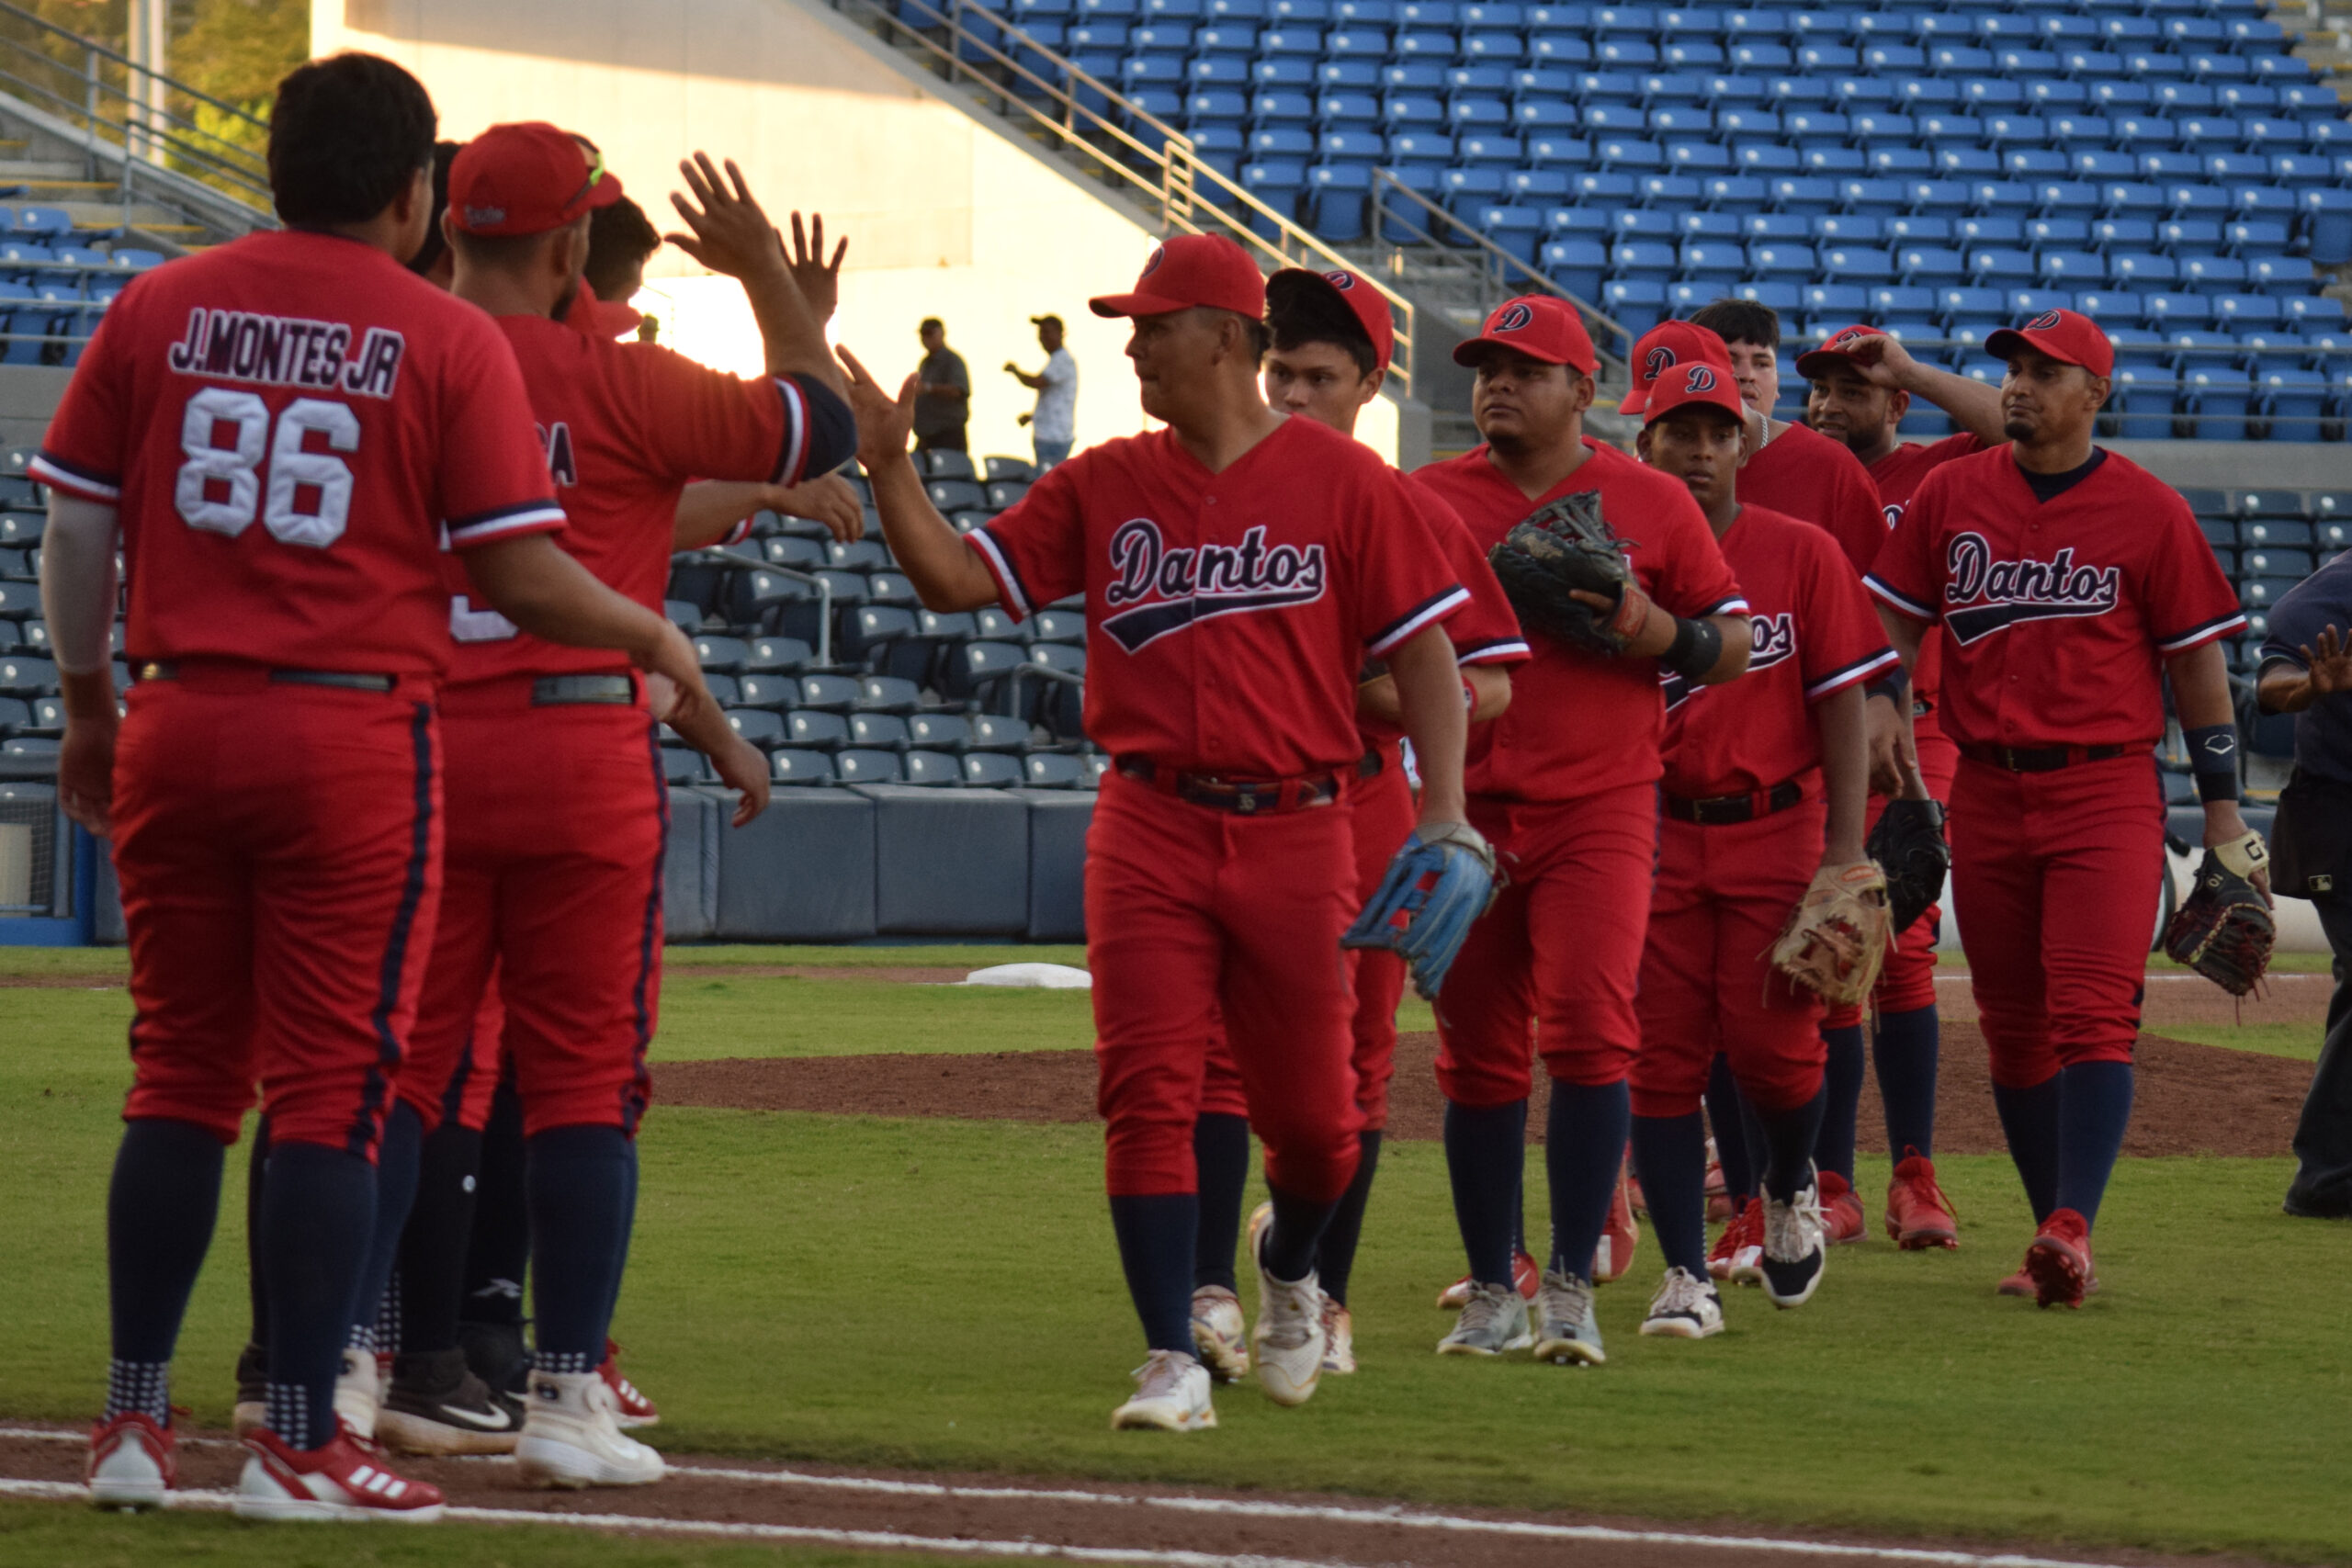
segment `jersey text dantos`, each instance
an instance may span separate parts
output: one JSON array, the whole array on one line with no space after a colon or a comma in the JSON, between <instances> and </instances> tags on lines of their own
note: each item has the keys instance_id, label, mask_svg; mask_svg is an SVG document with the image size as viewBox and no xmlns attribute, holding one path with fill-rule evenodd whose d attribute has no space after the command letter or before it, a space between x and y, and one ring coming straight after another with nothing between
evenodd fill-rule
<instances>
[{"instance_id":1,"label":"jersey text dantos","mask_svg":"<svg viewBox=\"0 0 2352 1568\"><path fill-rule=\"evenodd\" d=\"M2006 445L1942 465L1920 485L1867 581L1878 598L1906 616L1943 626L1943 730L1959 743L2024 747L2153 743L2164 730L2160 660L2234 632L2245 624L2232 589L2179 493L2112 451L2094 472L2045 504L2034 497Z\"/></svg>"},{"instance_id":2,"label":"jersey text dantos","mask_svg":"<svg viewBox=\"0 0 2352 1568\"><path fill-rule=\"evenodd\" d=\"M1511 705L1499 718L1473 728L1468 750L1468 788L1473 794L1523 800L1568 800L1658 778L1665 716L1655 660L1601 658L1544 637L1531 636L1532 660L1514 671ZM1481 548L1489 550L1520 520L1548 502L1578 491L1599 489L1604 519L1623 542L1637 582L1660 607L1684 617L1747 614L1747 601L1697 505L1683 485L1616 451L1587 442L1589 457L1559 487L1532 502L1491 463L1485 446L1415 474L1453 505Z\"/></svg>"},{"instance_id":3,"label":"jersey text dantos","mask_svg":"<svg viewBox=\"0 0 2352 1568\"><path fill-rule=\"evenodd\" d=\"M1741 678L1722 687L1694 687L1674 676L1666 682L1670 711L1662 788L1687 799L1751 793L1799 777L1814 795L1822 750L1813 705L1890 668L1897 661L1863 588L1833 539L1819 528L1758 506L1746 504L1719 543L1749 604L1753 652Z\"/></svg>"},{"instance_id":4,"label":"jersey text dantos","mask_svg":"<svg viewBox=\"0 0 2352 1568\"><path fill-rule=\"evenodd\" d=\"M119 508L130 589L127 649L133 661L216 657L285 668L438 674L451 656L440 536L458 549L562 526L512 352L488 316L412 276L385 254L353 240L292 231L255 234L141 276L109 308L50 427L32 471L48 484Z\"/></svg>"},{"instance_id":5,"label":"jersey text dantos","mask_svg":"<svg viewBox=\"0 0 2352 1568\"><path fill-rule=\"evenodd\" d=\"M1084 714L1088 735L1112 756L1136 755L1169 768L1254 778L1295 776L1343 766L1363 752L1353 713L1356 678L1365 656L1381 657L1468 601L1401 479L1368 448L1313 421L1291 418L1225 469L1213 475L1167 431L1105 443L1048 470L1016 505L967 537L995 580L1004 606L1020 617L1070 593L1085 593L1090 633Z\"/></svg>"},{"instance_id":6,"label":"jersey text dantos","mask_svg":"<svg viewBox=\"0 0 2352 1568\"><path fill-rule=\"evenodd\" d=\"M798 483L809 458L803 393L790 379L741 380L650 344L611 342L539 316L504 316L497 319L519 362L551 478L571 525L561 542L600 581L657 611L664 599L678 495L691 479ZM451 679L471 681L520 673L557 673L614 668L620 660L609 650L564 648L517 633L509 622L474 603L461 570L452 564L450 626L459 646ZM828 469L847 454L826 453Z\"/></svg>"}]
</instances>

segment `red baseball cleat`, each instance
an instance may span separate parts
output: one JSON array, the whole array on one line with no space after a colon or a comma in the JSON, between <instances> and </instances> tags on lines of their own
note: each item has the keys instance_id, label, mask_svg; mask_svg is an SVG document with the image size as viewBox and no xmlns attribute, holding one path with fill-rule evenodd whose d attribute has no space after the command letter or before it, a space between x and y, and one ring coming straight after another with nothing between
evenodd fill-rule
<instances>
[{"instance_id":1,"label":"red baseball cleat","mask_svg":"<svg viewBox=\"0 0 2352 1568\"><path fill-rule=\"evenodd\" d=\"M1860 1202L1849 1180L1836 1172L1818 1171L1819 1197L1823 1212L1825 1240L1831 1246L1860 1242L1866 1235L1866 1221Z\"/></svg>"},{"instance_id":2,"label":"red baseball cleat","mask_svg":"<svg viewBox=\"0 0 2352 1568\"><path fill-rule=\"evenodd\" d=\"M2044 1308L2056 1304L2079 1309L2093 1277L2088 1226L2079 1213L2067 1207L2055 1210L2042 1224L2026 1256L2024 1269L2033 1281L2038 1304Z\"/></svg>"},{"instance_id":3,"label":"red baseball cleat","mask_svg":"<svg viewBox=\"0 0 2352 1568\"><path fill-rule=\"evenodd\" d=\"M1884 1222L1888 1235L1903 1250L1957 1249L1956 1220L1952 1206L1939 1186L1932 1162L1925 1156L1911 1153L1896 1165L1887 1195ZM2005 1293L2032 1293L2029 1291Z\"/></svg>"},{"instance_id":4,"label":"red baseball cleat","mask_svg":"<svg viewBox=\"0 0 2352 1568\"><path fill-rule=\"evenodd\" d=\"M173 1431L141 1413L126 1413L93 1426L86 1479L95 1506L133 1510L162 1506L175 1480L175 1439Z\"/></svg>"},{"instance_id":5,"label":"red baseball cleat","mask_svg":"<svg viewBox=\"0 0 2352 1568\"><path fill-rule=\"evenodd\" d=\"M1754 1283L1759 1281L1763 1239L1763 1207L1759 1200L1748 1199L1727 1224L1706 1259L1709 1275L1718 1280Z\"/></svg>"},{"instance_id":6,"label":"red baseball cleat","mask_svg":"<svg viewBox=\"0 0 2352 1568\"><path fill-rule=\"evenodd\" d=\"M1519 1294L1526 1300L1533 1300L1541 1282L1542 1269L1534 1258L1524 1251L1517 1251L1513 1262L1513 1284ZM1459 1311L1468 1303L1473 1280L1466 1275L1442 1291L1437 1300L1440 1310Z\"/></svg>"},{"instance_id":7,"label":"red baseball cleat","mask_svg":"<svg viewBox=\"0 0 2352 1568\"><path fill-rule=\"evenodd\" d=\"M616 1359L621 1348L608 1337L606 1358L596 1371L614 1394L616 1424L623 1428L648 1427L658 1424L661 1418L657 1405L640 1392L617 1368Z\"/></svg>"},{"instance_id":8,"label":"red baseball cleat","mask_svg":"<svg viewBox=\"0 0 2352 1568\"><path fill-rule=\"evenodd\" d=\"M250 1454L238 1485L232 1511L240 1517L267 1520L343 1520L373 1519L425 1524L439 1519L445 1507L442 1492L429 1483L409 1480L391 1472L379 1457L355 1442L348 1428L339 1425L335 1438L316 1450L294 1450L266 1427L254 1429L243 1439Z\"/></svg>"},{"instance_id":9,"label":"red baseball cleat","mask_svg":"<svg viewBox=\"0 0 2352 1568\"><path fill-rule=\"evenodd\" d=\"M1629 1178L1621 1172L1594 1260L1592 1279L1595 1283L1611 1282L1623 1275L1630 1266L1641 1235L1632 1206Z\"/></svg>"},{"instance_id":10,"label":"red baseball cleat","mask_svg":"<svg viewBox=\"0 0 2352 1568\"><path fill-rule=\"evenodd\" d=\"M1704 1177L1705 1216L1708 1223L1725 1223L1735 1216L1738 1206L1728 1191L1727 1183L1719 1162L1713 1156L1714 1141L1711 1138L1708 1143L1709 1159Z\"/></svg>"}]
</instances>

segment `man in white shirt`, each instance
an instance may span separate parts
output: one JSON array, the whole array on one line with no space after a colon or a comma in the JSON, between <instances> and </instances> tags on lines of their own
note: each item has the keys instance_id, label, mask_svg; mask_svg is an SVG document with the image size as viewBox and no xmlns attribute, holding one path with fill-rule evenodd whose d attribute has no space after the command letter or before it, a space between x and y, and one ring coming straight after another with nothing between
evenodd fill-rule
<instances>
[{"instance_id":1,"label":"man in white shirt","mask_svg":"<svg viewBox=\"0 0 2352 1568\"><path fill-rule=\"evenodd\" d=\"M1037 469L1041 472L1068 458L1074 442L1074 418L1078 372L1074 360L1064 346L1064 326L1060 317L1049 314L1031 319L1048 357L1039 372L1032 376L1009 360L1003 368L1038 394L1034 412L1019 415L1019 423L1032 427Z\"/></svg>"}]
</instances>

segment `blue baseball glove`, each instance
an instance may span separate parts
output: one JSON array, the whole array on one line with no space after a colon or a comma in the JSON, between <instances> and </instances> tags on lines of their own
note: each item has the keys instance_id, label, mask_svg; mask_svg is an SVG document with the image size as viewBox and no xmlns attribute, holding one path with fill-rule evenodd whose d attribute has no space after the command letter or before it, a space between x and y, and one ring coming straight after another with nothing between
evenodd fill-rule
<instances>
[{"instance_id":1,"label":"blue baseball glove","mask_svg":"<svg viewBox=\"0 0 2352 1568\"><path fill-rule=\"evenodd\" d=\"M1472 924L1492 903L1496 891L1495 855L1484 838L1464 822L1437 825L1409 836L1392 860L1382 884L1340 942L1343 948L1391 948L1407 963L1418 995L1433 1000Z\"/></svg>"}]
</instances>

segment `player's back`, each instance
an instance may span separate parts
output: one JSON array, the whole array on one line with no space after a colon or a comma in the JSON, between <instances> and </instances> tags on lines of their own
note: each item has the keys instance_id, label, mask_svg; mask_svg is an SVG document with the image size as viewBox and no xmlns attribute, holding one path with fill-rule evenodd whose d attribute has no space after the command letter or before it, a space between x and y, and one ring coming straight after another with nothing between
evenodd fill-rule
<instances>
[{"instance_id":1,"label":"player's back","mask_svg":"<svg viewBox=\"0 0 2352 1568\"><path fill-rule=\"evenodd\" d=\"M384 253L355 240L289 230L254 235L145 274L115 302L91 344L36 465L36 475L71 492L119 504L130 586L128 651L134 660L222 658L287 668L434 674L446 663L449 646L439 558L442 524L468 544L560 521L542 475L534 480L514 460L532 450L511 355L487 315L414 277Z\"/></svg>"}]
</instances>

